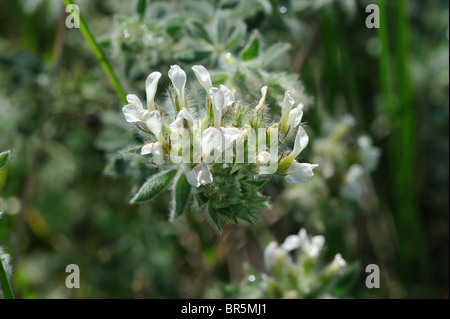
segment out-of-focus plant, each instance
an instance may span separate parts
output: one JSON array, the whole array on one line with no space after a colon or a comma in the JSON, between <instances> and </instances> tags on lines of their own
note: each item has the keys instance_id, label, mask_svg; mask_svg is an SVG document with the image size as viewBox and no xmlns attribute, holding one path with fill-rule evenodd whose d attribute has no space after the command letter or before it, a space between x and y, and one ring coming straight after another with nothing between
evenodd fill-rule
<instances>
[{"instance_id":1,"label":"out-of-focus plant","mask_svg":"<svg viewBox=\"0 0 450 319\"><path fill-rule=\"evenodd\" d=\"M0 290L7 299L12 299L14 298L9 281L8 277L10 277L12 273L12 269L10 265L10 258L9 254L5 253L0 245ZM2 175L2 170L7 164L9 160L10 155L10 151L0 152L0 178ZM4 212L0 211L0 220Z\"/></svg>"},{"instance_id":2,"label":"out-of-focus plant","mask_svg":"<svg viewBox=\"0 0 450 319\"><path fill-rule=\"evenodd\" d=\"M345 226L352 222L359 210L369 203L364 203L368 194L373 192L368 177L377 167L380 154L379 148L373 146L371 138L366 135L357 135L354 131L355 120L352 116L346 115L339 121L328 119L323 119L322 130L315 136L311 157L321 167L317 175L321 177L313 180L304 187L307 191L292 187L288 188L283 195L286 201L286 209L291 212L296 220L322 233L326 232L327 228L336 228Z\"/></svg>"},{"instance_id":3,"label":"out-of-focus plant","mask_svg":"<svg viewBox=\"0 0 450 319\"><path fill-rule=\"evenodd\" d=\"M248 267L246 277L239 285L229 285L217 290L211 290L211 296L218 294L224 294L228 297L241 298L275 298L294 299L317 298L330 298L343 297L358 274L358 263L349 266L339 253L335 255L333 261L327 264L323 263L323 255L325 240L323 236L308 236L305 229L301 229L297 235L289 235L281 245L274 241L268 244L264 252L264 261L266 272L261 274L256 273Z\"/></svg>"}]
</instances>

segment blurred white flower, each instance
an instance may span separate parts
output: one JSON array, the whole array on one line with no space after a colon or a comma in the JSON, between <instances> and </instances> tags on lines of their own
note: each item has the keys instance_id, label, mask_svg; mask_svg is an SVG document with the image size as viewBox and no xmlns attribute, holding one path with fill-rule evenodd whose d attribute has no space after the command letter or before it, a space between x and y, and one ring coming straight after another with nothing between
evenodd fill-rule
<instances>
[{"instance_id":1,"label":"blurred white flower","mask_svg":"<svg viewBox=\"0 0 450 319\"><path fill-rule=\"evenodd\" d=\"M366 192L366 186L364 180L364 170L359 164L355 164L350 167L347 173L345 178L345 182L341 189L341 194L346 198L352 200L356 200Z\"/></svg>"},{"instance_id":2,"label":"blurred white flower","mask_svg":"<svg viewBox=\"0 0 450 319\"><path fill-rule=\"evenodd\" d=\"M316 259L319 255L320 254L325 242L325 238L323 236L319 235L314 236L310 238L307 234L305 228L301 229L298 235L300 240L300 244L299 247L303 253L307 255L308 257L312 259Z\"/></svg>"},{"instance_id":3,"label":"blurred white flower","mask_svg":"<svg viewBox=\"0 0 450 319\"><path fill-rule=\"evenodd\" d=\"M365 169L369 172L371 172L376 169L377 166L379 161L380 153L380 149L372 145L372 139L367 135L363 135L358 138L358 139L357 143L361 150L362 156L362 164Z\"/></svg>"}]
</instances>

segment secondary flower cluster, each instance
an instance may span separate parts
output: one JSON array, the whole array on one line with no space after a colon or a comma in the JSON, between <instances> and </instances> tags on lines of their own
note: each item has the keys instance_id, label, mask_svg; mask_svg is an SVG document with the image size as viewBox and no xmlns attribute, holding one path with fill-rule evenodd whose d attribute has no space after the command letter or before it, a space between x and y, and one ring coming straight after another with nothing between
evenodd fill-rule
<instances>
[{"instance_id":1,"label":"secondary flower cluster","mask_svg":"<svg viewBox=\"0 0 450 319\"><path fill-rule=\"evenodd\" d=\"M355 274L358 269L354 269L353 265L349 267L340 254L336 254L332 262L324 265L323 260L323 250L326 239L322 236L309 236L305 229L301 229L298 234L288 236L280 246L277 242L270 242L264 252L265 273L256 274L251 269L247 269L248 277L241 282L237 290L238 295L226 296L233 298L247 298L258 299L262 298L291 299L322 298L338 297L339 290L333 289L340 285L341 290L348 289L337 280L344 275Z\"/></svg>"},{"instance_id":2,"label":"secondary flower cluster","mask_svg":"<svg viewBox=\"0 0 450 319\"><path fill-rule=\"evenodd\" d=\"M172 65L168 74L173 87L169 89L169 100L159 105L155 102L157 87L162 74L158 72L151 73L146 80L145 86L146 94L146 108L136 94L127 95L128 104L122 108L126 121L136 124L139 129L147 133L148 143L141 148L141 155L151 154L151 163L165 167L176 166L184 172L187 180L194 187L214 183L213 165L219 163L232 166L235 170L244 167L255 173L252 178L261 178L274 174L284 177L288 183L299 183L305 181L314 175L313 170L317 165L297 162L296 158L308 144L309 139L307 133L300 124L303 113L303 104L294 105L295 101L287 90L281 106L281 117L278 121L270 123L270 119L265 118L267 85L262 88L258 104L253 107L243 107L230 89L223 85L213 88L209 72L204 66L198 65L192 67L193 72L206 93L193 98L194 92L187 93L186 87L187 75L178 65ZM295 141L292 150L279 152L279 146L295 134Z\"/></svg>"}]
</instances>

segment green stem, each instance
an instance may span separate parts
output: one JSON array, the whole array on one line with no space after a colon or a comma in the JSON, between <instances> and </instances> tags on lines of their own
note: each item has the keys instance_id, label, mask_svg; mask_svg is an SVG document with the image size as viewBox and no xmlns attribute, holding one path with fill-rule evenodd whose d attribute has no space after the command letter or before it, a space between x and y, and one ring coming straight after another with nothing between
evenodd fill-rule
<instances>
[{"instance_id":1,"label":"green stem","mask_svg":"<svg viewBox=\"0 0 450 319\"><path fill-rule=\"evenodd\" d=\"M401 121L399 123L399 130L398 134L401 138L402 142L398 150L400 160L398 169L401 169L401 179L402 187L398 189L400 190L399 198L402 206L398 214L403 226L402 238L409 254L409 263L414 256L418 256L419 262L419 268L425 281L429 279L430 269L426 241L421 224L422 224L417 210L415 190L413 186L414 172L414 162L415 128L414 123L415 113L415 109L413 105L413 94L411 81L409 55L410 55L409 40L409 24L407 12L407 5L405 0L399 0L396 7L397 37L396 45L397 61L397 68L399 99L399 109Z\"/></svg>"},{"instance_id":2,"label":"green stem","mask_svg":"<svg viewBox=\"0 0 450 319\"><path fill-rule=\"evenodd\" d=\"M400 256L403 267L403 277L409 281L412 274L410 265L419 260L419 269L423 278L428 281L430 268L426 243L417 210L413 180L414 174L414 121L413 94L409 71L410 67L409 58L409 25L405 0L397 1L395 7L395 56L396 68L394 69L391 62L389 48L386 0L378 0L377 3L380 9L380 26L377 30L381 48L379 64L380 78L384 109L390 131L388 145L390 156L390 169L394 183L393 187L396 195L397 221L397 228L400 246Z\"/></svg>"},{"instance_id":3,"label":"green stem","mask_svg":"<svg viewBox=\"0 0 450 319\"><path fill-rule=\"evenodd\" d=\"M1 258L0 261L0 284L4 294L5 299L15 299L10 285L6 271L4 267Z\"/></svg>"},{"instance_id":4,"label":"green stem","mask_svg":"<svg viewBox=\"0 0 450 319\"><path fill-rule=\"evenodd\" d=\"M80 14L79 19L79 23L81 32L86 40L90 46L93 52L112 84L117 94L123 103L127 105L126 94L118 79L105 55L97 43L88 26ZM62 0L66 6L74 4L71 0L70 0Z\"/></svg>"}]
</instances>

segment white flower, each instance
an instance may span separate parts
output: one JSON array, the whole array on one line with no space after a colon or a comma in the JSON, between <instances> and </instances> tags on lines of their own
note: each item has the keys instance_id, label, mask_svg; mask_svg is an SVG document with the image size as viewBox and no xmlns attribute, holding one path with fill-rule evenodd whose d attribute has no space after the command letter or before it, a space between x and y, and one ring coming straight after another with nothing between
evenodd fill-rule
<instances>
[{"instance_id":1,"label":"white flower","mask_svg":"<svg viewBox=\"0 0 450 319\"><path fill-rule=\"evenodd\" d=\"M299 163L294 160L291 164L285 177L286 182L293 184L301 183L305 181L314 176L314 174L313 169L319 166L317 165L319 164Z\"/></svg>"},{"instance_id":2,"label":"white flower","mask_svg":"<svg viewBox=\"0 0 450 319\"><path fill-rule=\"evenodd\" d=\"M214 87L210 89L209 93L212 104L214 116L214 125L216 128L220 128L221 124L222 113L222 109L224 104L224 99L223 95L219 89Z\"/></svg>"},{"instance_id":3,"label":"white flower","mask_svg":"<svg viewBox=\"0 0 450 319\"><path fill-rule=\"evenodd\" d=\"M289 116L291 109L295 102L293 98L291 96L289 91L287 91L286 90L285 95L282 105L282 113L280 121L280 127L281 129L285 129L285 126Z\"/></svg>"},{"instance_id":4,"label":"white flower","mask_svg":"<svg viewBox=\"0 0 450 319\"><path fill-rule=\"evenodd\" d=\"M153 72L147 77L145 85L146 89L147 106L148 110L149 111L153 111L155 108L154 98L157 90L158 81L162 75L160 72Z\"/></svg>"},{"instance_id":5,"label":"white flower","mask_svg":"<svg viewBox=\"0 0 450 319\"><path fill-rule=\"evenodd\" d=\"M287 120L286 124L284 128L285 132L287 132L287 137L291 136L293 134L294 130L301 122L303 114L303 104L299 104L298 107L297 107L293 109L289 112L289 116Z\"/></svg>"},{"instance_id":6,"label":"white flower","mask_svg":"<svg viewBox=\"0 0 450 319\"><path fill-rule=\"evenodd\" d=\"M309 141L309 138L306 132L303 128L304 127L299 127L294 144L294 147L291 153L283 159L283 160L292 162L303 150L307 145Z\"/></svg>"},{"instance_id":7,"label":"white flower","mask_svg":"<svg viewBox=\"0 0 450 319\"><path fill-rule=\"evenodd\" d=\"M198 127L197 123L187 109L182 109L178 114L176 118L169 126L169 127L173 133L177 134L181 132L184 127L183 126L183 120L185 120L193 124L195 129L196 128Z\"/></svg>"},{"instance_id":8,"label":"white flower","mask_svg":"<svg viewBox=\"0 0 450 319\"><path fill-rule=\"evenodd\" d=\"M325 272L328 276L333 277L334 277L343 271L347 266L347 264L346 262L342 257L340 253L336 254L333 261L327 268Z\"/></svg>"},{"instance_id":9,"label":"white flower","mask_svg":"<svg viewBox=\"0 0 450 319\"><path fill-rule=\"evenodd\" d=\"M222 143L222 132L214 127L210 127L208 128L202 132L201 141L201 148L202 156L203 160L206 160L209 155L210 155L211 151L216 150L219 152L223 152Z\"/></svg>"},{"instance_id":10,"label":"white flower","mask_svg":"<svg viewBox=\"0 0 450 319\"><path fill-rule=\"evenodd\" d=\"M290 235L287 237L286 238L281 247L286 250L289 251L291 251L299 248L301 243L301 240L299 236L295 235Z\"/></svg>"},{"instance_id":11,"label":"white flower","mask_svg":"<svg viewBox=\"0 0 450 319\"><path fill-rule=\"evenodd\" d=\"M159 111L155 110L148 114L146 121L147 126L150 130L157 138L161 135L163 123Z\"/></svg>"},{"instance_id":12,"label":"white flower","mask_svg":"<svg viewBox=\"0 0 450 319\"><path fill-rule=\"evenodd\" d=\"M267 164L270 160L271 157L269 152L265 151L261 151L256 157L255 161L256 165L260 166L261 165Z\"/></svg>"},{"instance_id":13,"label":"white flower","mask_svg":"<svg viewBox=\"0 0 450 319\"><path fill-rule=\"evenodd\" d=\"M242 136L242 132L240 129L233 127L223 127L219 130L221 130L222 136L222 141L223 147L218 150L224 151L229 149L233 146L233 142L240 138Z\"/></svg>"},{"instance_id":14,"label":"white flower","mask_svg":"<svg viewBox=\"0 0 450 319\"><path fill-rule=\"evenodd\" d=\"M350 168L346 174L345 179L345 183L341 189L341 194L346 198L352 200L356 200L366 193L367 189L364 179L365 172L363 168L358 164L353 164Z\"/></svg>"},{"instance_id":15,"label":"white flower","mask_svg":"<svg viewBox=\"0 0 450 319\"><path fill-rule=\"evenodd\" d=\"M141 151L141 155L153 154L153 162L158 165L160 165L164 163L162 145L158 142L154 143L150 142L142 147Z\"/></svg>"},{"instance_id":16,"label":"white flower","mask_svg":"<svg viewBox=\"0 0 450 319\"><path fill-rule=\"evenodd\" d=\"M302 252L312 259L316 259L320 253L323 247L325 242L325 238L323 236L319 235L312 237L313 238L308 237L307 233L305 229L301 229L298 235L300 242L299 248L303 251Z\"/></svg>"},{"instance_id":17,"label":"white flower","mask_svg":"<svg viewBox=\"0 0 450 319\"><path fill-rule=\"evenodd\" d=\"M175 89L181 108L186 108L185 96L186 74L178 65L172 65L168 73L170 79Z\"/></svg>"},{"instance_id":18,"label":"white flower","mask_svg":"<svg viewBox=\"0 0 450 319\"><path fill-rule=\"evenodd\" d=\"M235 100L235 96L234 95L226 86L222 85L220 85L219 88L224 97L224 102L223 107L227 107L231 105Z\"/></svg>"},{"instance_id":19,"label":"white flower","mask_svg":"<svg viewBox=\"0 0 450 319\"><path fill-rule=\"evenodd\" d=\"M259 111L263 106L265 101L268 87L266 86L265 86L261 88L261 92L262 96L260 99L258 104L255 109L255 112Z\"/></svg>"},{"instance_id":20,"label":"white flower","mask_svg":"<svg viewBox=\"0 0 450 319\"><path fill-rule=\"evenodd\" d=\"M130 123L139 122L145 122L146 116L148 112L148 111L144 109L142 103L138 97L134 94L130 94L126 96L126 98L129 104L125 105L122 109L123 114L124 114L126 121Z\"/></svg>"},{"instance_id":21,"label":"white flower","mask_svg":"<svg viewBox=\"0 0 450 319\"><path fill-rule=\"evenodd\" d=\"M143 105L139 98L134 94L129 94L126 98L129 104L125 105L122 109L123 114L124 113L126 121L131 123L138 122L146 122L146 118L149 112L155 109L154 97L156 93L157 89L157 85L159 80L161 76L161 72L153 72L147 77L145 85L146 89L147 105L148 110L144 109Z\"/></svg>"},{"instance_id":22,"label":"white flower","mask_svg":"<svg viewBox=\"0 0 450 319\"><path fill-rule=\"evenodd\" d=\"M212 86L210 75L208 71L204 66L200 65L196 65L191 68L194 72L197 79L202 86L206 91L208 94Z\"/></svg>"},{"instance_id":23,"label":"white flower","mask_svg":"<svg viewBox=\"0 0 450 319\"><path fill-rule=\"evenodd\" d=\"M268 244L264 251L263 257L266 270L271 271L274 267L287 265L290 266L293 264L292 258L289 256L288 252L281 247L279 247L277 243L273 241Z\"/></svg>"},{"instance_id":24,"label":"white flower","mask_svg":"<svg viewBox=\"0 0 450 319\"><path fill-rule=\"evenodd\" d=\"M359 137L357 142L362 154L362 162L363 166L366 170L370 172L372 171L377 167L380 155L380 150L376 147L372 145L372 141L370 137L367 135L363 135Z\"/></svg>"},{"instance_id":25,"label":"white flower","mask_svg":"<svg viewBox=\"0 0 450 319\"><path fill-rule=\"evenodd\" d=\"M209 91L210 96L212 103L214 115L214 126L220 129L223 110L224 108L229 106L235 101L235 97L233 93L226 87L221 84L219 88L212 87Z\"/></svg>"},{"instance_id":26,"label":"white flower","mask_svg":"<svg viewBox=\"0 0 450 319\"><path fill-rule=\"evenodd\" d=\"M208 166L204 161L196 166L190 171L186 173L186 178L189 183L194 187L198 187L202 185L208 184L213 182L213 177Z\"/></svg>"},{"instance_id":27,"label":"white flower","mask_svg":"<svg viewBox=\"0 0 450 319\"><path fill-rule=\"evenodd\" d=\"M210 154L213 150L219 152L218 154L214 153L213 157L220 155L223 149L222 146L222 136L221 131L214 127L210 127L202 132L200 144L201 148L200 159L200 164L196 165L192 170L186 173L186 177L189 183L195 187L202 185L208 184L213 182L213 177L207 164L210 162ZM198 158L195 158L195 162L199 160Z\"/></svg>"}]
</instances>

